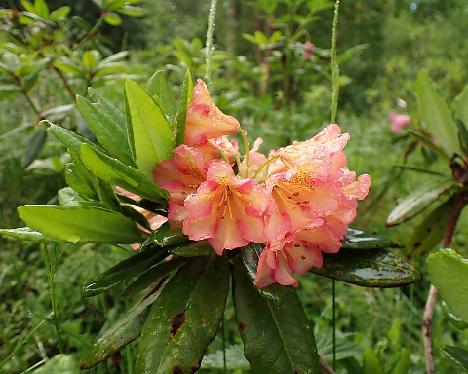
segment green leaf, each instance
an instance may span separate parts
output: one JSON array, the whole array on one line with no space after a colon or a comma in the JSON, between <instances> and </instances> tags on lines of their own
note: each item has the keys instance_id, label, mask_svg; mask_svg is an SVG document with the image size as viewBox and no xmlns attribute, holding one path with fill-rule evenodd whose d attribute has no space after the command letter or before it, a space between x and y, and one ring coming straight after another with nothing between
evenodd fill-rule
<instances>
[{"instance_id":1,"label":"green leaf","mask_svg":"<svg viewBox=\"0 0 468 374\"><path fill-rule=\"evenodd\" d=\"M433 143L433 141L430 135L425 132L421 131L417 131L409 128L408 133L411 135L421 142L424 146L436 155L443 160L448 161L446 162L450 161L450 156L438 145Z\"/></svg>"},{"instance_id":2,"label":"green leaf","mask_svg":"<svg viewBox=\"0 0 468 374\"><path fill-rule=\"evenodd\" d=\"M168 82L165 76L165 72L162 70L158 70L151 76L147 83L146 89L150 96L154 98L156 95L157 99L156 102L159 106L165 115L170 124L172 125L176 109L176 101L174 95L173 88Z\"/></svg>"},{"instance_id":3,"label":"green leaf","mask_svg":"<svg viewBox=\"0 0 468 374\"><path fill-rule=\"evenodd\" d=\"M229 268L227 258L223 256L212 256L209 260L202 258L191 261L184 265L168 283L157 300L153 305L142 331L136 366L137 373L159 374L166 373L189 373L194 372L199 368L203 356L209 344L215 337L219 323L223 314L229 286Z\"/></svg>"},{"instance_id":4,"label":"green leaf","mask_svg":"<svg viewBox=\"0 0 468 374\"><path fill-rule=\"evenodd\" d=\"M146 14L145 10L139 7L137 7L129 5L126 5L120 8L121 9L116 10L116 12L121 14L134 17L138 17L142 16Z\"/></svg>"},{"instance_id":5,"label":"green leaf","mask_svg":"<svg viewBox=\"0 0 468 374\"><path fill-rule=\"evenodd\" d=\"M386 226L394 226L402 223L410 219L420 213L447 192L449 191L453 184L452 180L443 178L445 179L436 179L428 182L419 187L396 206L387 218Z\"/></svg>"},{"instance_id":6,"label":"green leaf","mask_svg":"<svg viewBox=\"0 0 468 374\"><path fill-rule=\"evenodd\" d=\"M59 21L70 13L71 9L69 6L62 6L56 10L50 13L50 14L49 18L54 21Z\"/></svg>"},{"instance_id":7,"label":"green leaf","mask_svg":"<svg viewBox=\"0 0 468 374\"><path fill-rule=\"evenodd\" d=\"M442 249L430 254L427 260L428 266L428 270L431 281L437 288L446 302L454 313L466 321L468 321L468 259L463 258L454 251L449 249Z\"/></svg>"},{"instance_id":8,"label":"green leaf","mask_svg":"<svg viewBox=\"0 0 468 374\"><path fill-rule=\"evenodd\" d=\"M83 66L89 71L90 71L94 70L97 66L100 59L100 55L98 51L96 50L88 50L83 53L82 58Z\"/></svg>"},{"instance_id":9,"label":"green leaf","mask_svg":"<svg viewBox=\"0 0 468 374\"><path fill-rule=\"evenodd\" d=\"M182 257L192 257L209 256L213 254L213 249L209 243L205 241L198 242L191 242L187 244L182 244L171 247L169 249L172 254Z\"/></svg>"},{"instance_id":10,"label":"green leaf","mask_svg":"<svg viewBox=\"0 0 468 374\"><path fill-rule=\"evenodd\" d=\"M458 130L458 138L461 150L464 152L464 155L468 155L468 130L465 125L462 121L457 119L456 122Z\"/></svg>"},{"instance_id":11,"label":"green leaf","mask_svg":"<svg viewBox=\"0 0 468 374\"><path fill-rule=\"evenodd\" d=\"M344 249L335 254L324 254L324 264L322 268L312 268L310 272L336 280L367 287L377 287L381 288L390 287L398 287L415 282L421 279L421 274L417 271L407 262L401 257L386 249L378 249L374 251L368 251Z\"/></svg>"},{"instance_id":12,"label":"green leaf","mask_svg":"<svg viewBox=\"0 0 468 374\"><path fill-rule=\"evenodd\" d=\"M136 278L149 269L160 262L169 255L168 250L150 247L145 250L130 257L122 261L101 274L97 280L88 283L83 286L82 293L84 297L94 296L107 290L123 282Z\"/></svg>"},{"instance_id":13,"label":"green leaf","mask_svg":"<svg viewBox=\"0 0 468 374\"><path fill-rule=\"evenodd\" d=\"M60 354L53 357L49 360L42 366L34 370L32 373L37 374L79 374L80 370L79 365L75 358L71 355Z\"/></svg>"},{"instance_id":14,"label":"green leaf","mask_svg":"<svg viewBox=\"0 0 468 374\"><path fill-rule=\"evenodd\" d=\"M250 366L244 355L243 346L241 345L233 345L226 348L225 352L226 360L226 368L229 372L241 370L249 371ZM223 350L219 350L215 352L207 355L203 359L202 363L201 368L207 370L215 370L220 371L224 370L224 354Z\"/></svg>"},{"instance_id":15,"label":"green leaf","mask_svg":"<svg viewBox=\"0 0 468 374\"><path fill-rule=\"evenodd\" d=\"M454 153L460 154L460 148L458 143L456 127L447 104L443 98L437 91L434 83L428 74L426 70L421 70L418 76L416 84L416 91L418 99L420 117L428 129L435 138L437 143L444 149L446 153L450 156Z\"/></svg>"},{"instance_id":16,"label":"green leaf","mask_svg":"<svg viewBox=\"0 0 468 374\"><path fill-rule=\"evenodd\" d=\"M306 317L296 293L292 287L274 285L267 287L267 291L275 296L274 300L263 297L253 284L239 258L234 265L233 284L233 296L236 312L237 323L244 342L245 355L249 362L253 373L269 373L273 374L296 373L321 373L318 362L318 355L312 327Z\"/></svg>"},{"instance_id":17,"label":"green leaf","mask_svg":"<svg viewBox=\"0 0 468 374\"><path fill-rule=\"evenodd\" d=\"M183 234L179 228L171 228L168 222L166 222L158 229L150 235L150 237L145 241L154 243L159 246L164 247L170 245L184 243L190 240Z\"/></svg>"},{"instance_id":18,"label":"green leaf","mask_svg":"<svg viewBox=\"0 0 468 374\"><path fill-rule=\"evenodd\" d=\"M35 9L33 4L30 1L26 0L21 0L20 2L24 9L28 11L28 12L35 13Z\"/></svg>"},{"instance_id":19,"label":"green leaf","mask_svg":"<svg viewBox=\"0 0 468 374\"><path fill-rule=\"evenodd\" d=\"M454 108L456 118L458 118L462 121L466 128L468 125L468 85L465 85L465 86L461 93L455 98L454 103L455 103Z\"/></svg>"},{"instance_id":20,"label":"green leaf","mask_svg":"<svg viewBox=\"0 0 468 374\"><path fill-rule=\"evenodd\" d=\"M49 14L49 10L45 0L34 0L34 6L35 12L33 12L41 17L46 18L47 18Z\"/></svg>"},{"instance_id":21,"label":"green leaf","mask_svg":"<svg viewBox=\"0 0 468 374\"><path fill-rule=\"evenodd\" d=\"M67 104L65 105L61 105L50 108L46 110L41 113L41 117L47 119L52 122L54 121L58 121L62 120L66 117L68 113L74 109L74 104Z\"/></svg>"},{"instance_id":22,"label":"green leaf","mask_svg":"<svg viewBox=\"0 0 468 374\"><path fill-rule=\"evenodd\" d=\"M152 180L137 170L125 165L116 159L110 157L87 144L83 144L81 148L81 159L84 165L94 174L105 181L113 185L116 185L130 192L134 193L151 201L160 203L164 201L167 196L167 192L157 187Z\"/></svg>"},{"instance_id":23,"label":"green leaf","mask_svg":"<svg viewBox=\"0 0 468 374\"><path fill-rule=\"evenodd\" d=\"M123 117L116 115L117 109L108 106L111 104L104 104L100 102L93 103L83 96L77 95L76 102L78 109L90 128L96 136L100 144L114 157L118 159L127 165L134 165L132 157L128 138Z\"/></svg>"},{"instance_id":24,"label":"green leaf","mask_svg":"<svg viewBox=\"0 0 468 374\"><path fill-rule=\"evenodd\" d=\"M121 350L124 346L137 339L146 320L150 307L159 296L161 288L143 299L136 304L121 317L103 332L99 336L93 347L81 360L81 369L91 368L102 361L106 359L113 354Z\"/></svg>"},{"instance_id":25,"label":"green leaf","mask_svg":"<svg viewBox=\"0 0 468 374\"><path fill-rule=\"evenodd\" d=\"M68 163L65 168L64 173L65 180L68 185L80 194L85 197L92 199L96 198L97 196L93 186L89 183L87 178L88 170L81 164L81 168L72 163Z\"/></svg>"},{"instance_id":26,"label":"green leaf","mask_svg":"<svg viewBox=\"0 0 468 374\"><path fill-rule=\"evenodd\" d=\"M186 119L187 109L191 102L192 98L193 88L193 84L191 74L189 69L187 69L185 75L179 98L177 105L177 111L175 117L175 126L174 126L176 134L176 145L182 144L184 140L185 125Z\"/></svg>"},{"instance_id":27,"label":"green leaf","mask_svg":"<svg viewBox=\"0 0 468 374\"><path fill-rule=\"evenodd\" d=\"M372 349L368 347L364 350L363 357L363 374L374 374L378 373L383 372L382 368L376 355Z\"/></svg>"},{"instance_id":28,"label":"green leaf","mask_svg":"<svg viewBox=\"0 0 468 374\"><path fill-rule=\"evenodd\" d=\"M176 258L171 260L159 263L153 266L148 270L141 275L124 290L120 295L121 298L124 298L133 296L143 289L144 289L153 284L154 284L175 271L188 260L184 258Z\"/></svg>"},{"instance_id":29,"label":"green leaf","mask_svg":"<svg viewBox=\"0 0 468 374\"><path fill-rule=\"evenodd\" d=\"M23 228L7 229L0 229L0 235L10 239L23 241L28 242L37 242L41 243L56 242L56 240L51 238L46 237L39 232L33 230L28 227L21 227Z\"/></svg>"},{"instance_id":30,"label":"green leaf","mask_svg":"<svg viewBox=\"0 0 468 374\"><path fill-rule=\"evenodd\" d=\"M127 80L125 86L126 98L129 110L134 140L137 166L146 176L151 176L155 165L160 162L171 157L172 151L175 145L175 139L168 122L161 110L153 101L150 96L133 81Z\"/></svg>"},{"instance_id":31,"label":"green leaf","mask_svg":"<svg viewBox=\"0 0 468 374\"><path fill-rule=\"evenodd\" d=\"M47 205L26 205L18 208L20 218L31 228L40 232L45 235L55 239L76 243L77 242L98 242L121 243L134 243L141 240L141 236L137 229L135 223L119 213L114 212L95 207L78 207L72 206L66 207Z\"/></svg>"},{"instance_id":32,"label":"green leaf","mask_svg":"<svg viewBox=\"0 0 468 374\"><path fill-rule=\"evenodd\" d=\"M393 374L407 374L409 371L411 361L410 360L410 353L408 349L404 348L402 348L397 361L392 369L390 373Z\"/></svg>"},{"instance_id":33,"label":"green leaf","mask_svg":"<svg viewBox=\"0 0 468 374\"><path fill-rule=\"evenodd\" d=\"M385 248L398 245L389 240L374 234L370 234L363 231L350 228L348 228L347 233L343 239L341 245L341 249L372 249Z\"/></svg>"},{"instance_id":34,"label":"green leaf","mask_svg":"<svg viewBox=\"0 0 468 374\"><path fill-rule=\"evenodd\" d=\"M449 200L449 201L437 207L428 214L423 220L414 230L407 248L407 252L413 256L421 256L439 244L443 239L447 225L454 210L453 200Z\"/></svg>"},{"instance_id":35,"label":"green leaf","mask_svg":"<svg viewBox=\"0 0 468 374\"><path fill-rule=\"evenodd\" d=\"M25 150L21 159L21 167L25 168L31 164L39 155L45 144L47 137L47 132L41 129L35 132L30 136L26 145Z\"/></svg>"},{"instance_id":36,"label":"green leaf","mask_svg":"<svg viewBox=\"0 0 468 374\"><path fill-rule=\"evenodd\" d=\"M453 363L457 365L459 367L464 370L468 370L468 350L459 347L449 346L444 346L442 351L447 358Z\"/></svg>"},{"instance_id":37,"label":"green leaf","mask_svg":"<svg viewBox=\"0 0 468 374\"><path fill-rule=\"evenodd\" d=\"M116 26L120 25L122 23L122 19L121 18L118 14L111 12L107 13L106 14L103 18L104 22L108 23L109 25Z\"/></svg>"}]
</instances>

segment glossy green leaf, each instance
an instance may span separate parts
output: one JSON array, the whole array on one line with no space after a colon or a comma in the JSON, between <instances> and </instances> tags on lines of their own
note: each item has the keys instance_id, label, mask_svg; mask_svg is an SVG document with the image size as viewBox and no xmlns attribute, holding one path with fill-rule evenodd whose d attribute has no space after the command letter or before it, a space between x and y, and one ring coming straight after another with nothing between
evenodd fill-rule
<instances>
[{"instance_id":1,"label":"glossy green leaf","mask_svg":"<svg viewBox=\"0 0 468 374\"><path fill-rule=\"evenodd\" d=\"M453 180L439 178L426 183L421 186L399 203L388 216L386 224L388 226L394 226L402 223L410 219L420 213L447 192L449 191L453 184Z\"/></svg>"},{"instance_id":2,"label":"glossy green leaf","mask_svg":"<svg viewBox=\"0 0 468 374\"><path fill-rule=\"evenodd\" d=\"M431 282L437 287L442 297L446 302L454 313L466 321L468 321L468 259L463 258L454 251L449 249L442 249L430 254L427 260L428 266L428 270Z\"/></svg>"},{"instance_id":3,"label":"glossy green leaf","mask_svg":"<svg viewBox=\"0 0 468 374\"><path fill-rule=\"evenodd\" d=\"M212 255L214 250L208 242L204 241L198 242L191 242L187 244L181 244L170 247L169 250L172 254L182 257L193 257L208 256Z\"/></svg>"},{"instance_id":4,"label":"glossy green leaf","mask_svg":"<svg viewBox=\"0 0 468 374\"><path fill-rule=\"evenodd\" d=\"M175 89L170 85L165 76L165 72L162 70L158 70L151 76L147 83L147 91L151 97L155 98L156 103L157 103L165 115L170 124L172 124L175 115L176 107L176 102L173 90Z\"/></svg>"},{"instance_id":5,"label":"glossy green leaf","mask_svg":"<svg viewBox=\"0 0 468 374\"><path fill-rule=\"evenodd\" d=\"M47 17L49 14L49 9L45 0L34 0L34 4L35 14L39 15L40 17L47 18Z\"/></svg>"},{"instance_id":6,"label":"glossy green leaf","mask_svg":"<svg viewBox=\"0 0 468 374\"><path fill-rule=\"evenodd\" d=\"M31 372L37 374L79 374L80 370L79 365L75 357L71 355L60 354L55 356L50 359L42 366Z\"/></svg>"},{"instance_id":7,"label":"glossy green leaf","mask_svg":"<svg viewBox=\"0 0 468 374\"><path fill-rule=\"evenodd\" d=\"M192 100L193 86L192 78L189 68L186 71L177 106L177 111L175 117L176 145L182 144L184 140L185 124L186 119L187 109L190 104Z\"/></svg>"},{"instance_id":8,"label":"glossy green leaf","mask_svg":"<svg viewBox=\"0 0 468 374\"><path fill-rule=\"evenodd\" d=\"M118 110L108 106L111 104L104 104L100 102L93 103L89 100L82 96L77 95L76 102L78 109L90 128L96 136L99 142L103 147L107 151L114 157L118 159L128 166L134 166L129 143L125 126L124 118L118 115Z\"/></svg>"},{"instance_id":9,"label":"glossy green leaf","mask_svg":"<svg viewBox=\"0 0 468 374\"><path fill-rule=\"evenodd\" d=\"M449 360L460 368L464 370L468 370L468 350L459 347L449 346L444 346L442 350L443 353Z\"/></svg>"},{"instance_id":10,"label":"glossy green leaf","mask_svg":"<svg viewBox=\"0 0 468 374\"><path fill-rule=\"evenodd\" d=\"M390 287L397 287L415 282L421 279L421 274L417 271L407 262L401 257L386 249L378 249L374 251L368 251L344 249L335 254L325 254L323 267L319 269L313 267L310 272L336 280L367 287L377 287L381 288Z\"/></svg>"},{"instance_id":11,"label":"glossy green leaf","mask_svg":"<svg viewBox=\"0 0 468 374\"><path fill-rule=\"evenodd\" d=\"M174 136L167 120L158 106L153 101L150 96L133 81L127 80L125 86L126 98L130 116L135 147L136 159L136 163L139 169L145 174L150 177L156 164L163 160L170 158L175 144Z\"/></svg>"},{"instance_id":12,"label":"glossy green leaf","mask_svg":"<svg viewBox=\"0 0 468 374\"><path fill-rule=\"evenodd\" d=\"M47 132L41 129L41 130L35 132L30 136L26 145L25 150L21 159L21 166L24 168L30 165L39 155L45 144L47 137Z\"/></svg>"},{"instance_id":13,"label":"glossy green leaf","mask_svg":"<svg viewBox=\"0 0 468 374\"><path fill-rule=\"evenodd\" d=\"M50 108L46 110L41 113L41 117L53 122L54 121L59 121L64 119L68 114L68 113L74 109L74 104L68 104L64 105L61 105Z\"/></svg>"},{"instance_id":14,"label":"glossy green leaf","mask_svg":"<svg viewBox=\"0 0 468 374\"><path fill-rule=\"evenodd\" d=\"M445 234L446 228L454 209L453 201L449 199L449 201L437 207L428 214L418 226L414 230L407 248L407 252L413 256L419 256L424 254L439 244L442 240Z\"/></svg>"},{"instance_id":15,"label":"glossy green leaf","mask_svg":"<svg viewBox=\"0 0 468 374\"><path fill-rule=\"evenodd\" d=\"M150 235L146 242L151 242L159 246L164 247L170 245L178 244L190 241L181 231L179 228L171 228L170 224L166 222L163 225Z\"/></svg>"},{"instance_id":16,"label":"glossy green leaf","mask_svg":"<svg viewBox=\"0 0 468 374\"><path fill-rule=\"evenodd\" d=\"M148 270L141 275L124 290L120 295L121 298L124 298L133 296L143 289L144 289L153 284L154 284L175 271L188 260L184 258L176 258L171 260L162 262L153 266Z\"/></svg>"},{"instance_id":17,"label":"glossy green leaf","mask_svg":"<svg viewBox=\"0 0 468 374\"><path fill-rule=\"evenodd\" d=\"M102 152L86 144L83 144L80 153L83 164L94 174L105 181L113 185L116 185L139 196L155 202L163 202L167 196L167 192L157 187L151 179L137 170L125 165L116 159L108 156Z\"/></svg>"},{"instance_id":18,"label":"glossy green leaf","mask_svg":"<svg viewBox=\"0 0 468 374\"><path fill-rule=\"evenodd\" d=\"M245 355L249 362L253 373L269 373L273 374L296 373L321 373L318 362L318 355L312 327L306 317L296 293L292 287L274 285L267 287L269 293L275 295L274 299L264 298L253 284L240 259L237 259L234 267L233 282L233 295L238 326L244 342L244 349Z\"/></svg>"},{"instance_id":19,"label":"glossy green leaf","mask_svg":"<svg viewBox=\"0 0 468 374\"><path fill-rule=\"evenodd\" d=\"M33 230L28 227L21 227L23 228L7 229L0 229L0 236L2 236L10 239L23 241L28 242L36 242L43 243L52 242L56 242L57 240L50 238L45 236L39 232Z\"/></svg>"},{"instance_id":20,"label":"glossy green leaf","mask_svg":"<svg viewBox=\"0 0 468 374\"><path fill-rule=\"evenodd\" d=\"M348 228L347 233L342 241L341 248L344 249L372 249L385 248L399 245L389 240L374 234L370 234L363 231L350 228Z\"/></svg>"},{"instance_id":21,"label":"glossy green leaf","mask_svg":"<svg viewBox=\"0 0 468 374\"><path fill-rule=\"evenodd\" d=\"M161 288L147 296L141 300L103 332L99 336L93 347L81 360L80 366L83 370L94 366L120 350L128 344L138 338L148 315L151 306L159 296L162 288Z\"/></svg>"},{"instance_id":22,"label":"glossy green leaf","mask_svg":"<svg viewBox=\"0 0 468 374\"><path fill-rule=\"evenodd\" d=\"M135 243L142 239L134 222L121 214L95 207L88 207L70 206L66 207L47 205L26 205L18 208L20 218L31 228L40 232L46 236L56 239L74 243L79 242L98 242L121 243Z\"/></svg>"},{"instance_id":23,"label":"glossy green leaf","mask_svg":"<svg viewBox=\"0 0 468 374\"><path fill-rule=\"evenodd\" d=\"M78 192L69 187L66 187L59 190L57 195L58 199L59 206L98 206L101 204L96 201L91 201L87 200L80 196Z\"/></svg>"},{"instance_id":24,"label":"glossy green leaf","mask_svg":"<svg viewBox=\"0 0 468 374\"><path fill-rule=\"evenodd\" d=\"M101 274L97 280L88 283L83 286L82 292L83 296L87 297L94 296L107 290L123 282L134 279L166 258L169 254L167 250L151 247L122 261Z\"/></svg>"},{"instance_id":25,"label":"glossy green leaf","mask_svg":"<svg viewBox=\"0 0 468 374\"><path fill-rule=\"evenodd\" d=\"M446 153L450 156L454 153L460 154L460 149L457 137L457 130L452 118L449 107L443 98L436 89L435 84L429 76L426 70L421 70L418 76L416 84L416 89L418 100L420 117L426 126Z\"/></svg>"},{"instance_id":26,"label":"glossy green leaf","mask_svg":"<svg viewBox=\"0 0 468 374\"><path fill-rule=\"evenodd\" d=\"M223 314L229 286L229 268L227 258L223 256L213 256L209 259L203 258L190 261L180 269L163 290L159 298L153 305L142 331L137 360L136 371L143 374L182 373L191 373L196 371L199 367L204 354L209 344L215 337L219 323Z\"/></svg>"}]
</instances>

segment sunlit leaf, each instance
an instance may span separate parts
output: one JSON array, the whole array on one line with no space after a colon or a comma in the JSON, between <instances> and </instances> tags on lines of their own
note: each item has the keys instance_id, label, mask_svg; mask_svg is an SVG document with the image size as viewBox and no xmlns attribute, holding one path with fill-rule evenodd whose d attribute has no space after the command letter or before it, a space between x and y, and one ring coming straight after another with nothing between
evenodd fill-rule
<instances>
[{"instance_id":1,"label":"sunlit leaf","mask_svg":"<svg viewBox=\"0 0 468 374\"><path fill-rule=\"evenodd\" d=\"M176 102L173 91L174 89L169 83L166 78L164 70L158 70L151 76L147 83L147 91L151 97L153 97L165 115L171 125L173 121L175 115L176 107Z\"/></svg>"},{"instance_id":2,"label":"sunlit leaf","mask_svg":"<svg viewBox=\"0 0 468 374\"><path fill-rule=\"evenodd\" d=\"M437 288L446 302L454 313L466 321L468 321L468 259L463 258L454 251L449 249L443 249L430 254L427 260L428 266L428 270L431 281Z\"/></svg>"},{"instance_id":3,"label":"sunlit leaf","mask_svg":"<svg viewBox=\"0 0 468 374\"><path fill-rule=\"evenodd\" d=\"M125 164L130 166L134 164L132 157L127 133L123 116L118 116L118 110L109 105L111 104L100 101L93 103L82 96L78 95L76 101L78 109L90 128L96 136L99 142L113 157L117 158Z\"/></svg>"},{"instance_id":4,"label":"sunlit leaf","mask_svg":"<svg viewBox=\"0 0 468 374\"><path fill-rule=\"evenodd\" d=\"M82 161L87 168L98 177L111 184L116 185L130 192L134 193L151 201L158 202L163 202L167 195L167 193L156 186L153 181L137 170L125 165L116 159L110 157L87 144L83 144L80 153Z\"/></svg>"},{"instance_id":5,"label":"sunlit leaf","mask_svg":"<svg viewBox=\"0 0 468 374\"><path fill-rule=\"evenodd\" d=\"M127 80L125 86L127 103L129 110L135 147L136 159L136 164L141 171L148 176L151 176L155 165L161 161L170 158L175 144L174 136L167 120L158 106L153 101L149 95L134 82Z\"/></svg>"},{"instance_id":6,"label":"sunlit leaf","mask_svg":"<svg viewBox=\"0 0 468 374\"><path fill-rule=\"evenodd\" d=\"M49 205L26 205L18 208L20 218L31 228L38 231L47 236L56 239L74 243L79 242L133 243L138 241L142 238L134 222L119 213L95 207L88 207L70 206L66 207Z\"/></svg>"}]
</instances>

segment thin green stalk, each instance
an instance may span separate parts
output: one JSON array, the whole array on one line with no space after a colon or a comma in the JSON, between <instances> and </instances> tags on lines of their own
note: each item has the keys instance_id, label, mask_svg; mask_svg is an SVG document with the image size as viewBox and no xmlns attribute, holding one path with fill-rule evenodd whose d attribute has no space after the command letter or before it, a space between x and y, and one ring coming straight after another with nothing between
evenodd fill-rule
<instances>
[{"instance_id":1,"label":"thin green stalk","mask_svg":"<svg viewBox=\"0 0 468 374\"><path fill-rule=\"evenodd\" d=\"M333 356L332 365L334 370L336 370L336 313L335 292L335 280L332 280L332 344Z\"/></svg>"},{"instance_id":2,"label":"thin green stalk","mask_svg":"<svg viewBox=\"0 0 468 374\"><path fill-rule=\"evenodd\" d=\"M58 316L58 312L56 296L55 289L55 280L57 265L57 259L56 246L54 246L54 257L52 262L49 251L46 244L41 245L41 251L46 267L48 278L49 289L51 300L52 308L54 319L54 323L56 330L59 349L60 353L63 353L63 346L62 342L60 326Z\"/></svg>"},{"instance_id":3,"label":"thin green stalk","mask_svg":"<svg viewBox=\"0 0 468 374\"><path fill-rule=\"evenodd\" d=\"M41 111L40 110L35 104L32 99L29 95L25 90L22 90L22 92L27 101L37 116L39 116Z\"/></svg>"},{"instance_id":4,"label":"thin green stalk","mask_svg":"<svg viewBox=\"0 0 468 374\"><path fill-rule=\"evenodd\" d=\"M208 19L208 24L206 44L206 75L205 77L206 83L209 87L211 84L211 72L212 54L214 50L213 42L213 38L215 26L215 22L216 8L217 0L211 0L211 2Z\"/></svg>"},{"instance_id":5,"label":"thin green stalk","mask_svg":"<svg viewBox=\"0 0 468 374\"><path fill-rule=\"evenodd\" d=\"M73 49L77 49L83 44L91 37L95 34L100 27L103 22L104 16L107 13L104 11L102 12L101 12L100 16L93 27L90 30L81 40L79 40Z\"/></svg>"},{"instance_id":6,"label":"thin green stalk","mask_svg":"<svg viewBox=\"0 0 468 374\"><path fill-rule=\"evenodd\" d=\"M225 322L224 315L223 313L222 324L222 341L223 359L223 372L226 373L227 373L227 367L226 350L225 331Z\"/></svg>"},{"instance_id":7,"label":"thin green stalk","mask_svg":"<svg viewBox=\"0 0 468 374\"><path fill-rule=\"evenodd\" d=\"M330 123L335 123L336 119L339 89L339 67L336 58L336 44L337 26L340 0L336 0L334 10L334 14L332 28L332 34L331 57L332 86L331 116Z\"/></svg>"}]
</instances>

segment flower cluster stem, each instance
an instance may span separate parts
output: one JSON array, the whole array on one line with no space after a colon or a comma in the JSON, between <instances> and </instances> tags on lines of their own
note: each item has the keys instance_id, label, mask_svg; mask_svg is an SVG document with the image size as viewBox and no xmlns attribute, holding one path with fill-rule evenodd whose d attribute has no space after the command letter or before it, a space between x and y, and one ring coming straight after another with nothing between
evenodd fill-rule
<instances>
[{"instance_id":1,"label":"flower cluster stem","mask_svg":"<svg viewBox=\"0 0 468 374\"><path fill-rule=\"evenodd\" d=\"M215 26L216 6L218 0L211 0L211 2L208 19L208 24L206 44L206 82L209 87L211 83L211 72L212 54L214 49L213 42L213 38Z\"/></svg>"},{"instance_id":2,"label":"flower cluster stem","mask_svg":"<svg viewBox=\"0 0 468 374\"><path fill-rule=\"evenodd\" d=\"M336 0L334 10L334 14L332 28L331 58L332 87L332 91L331 112L331 117L330 122L335 124L336 118L339 89L339 68L336 57L336 46L337 28L340 0Z\"/></svg>"}]
</instances>

